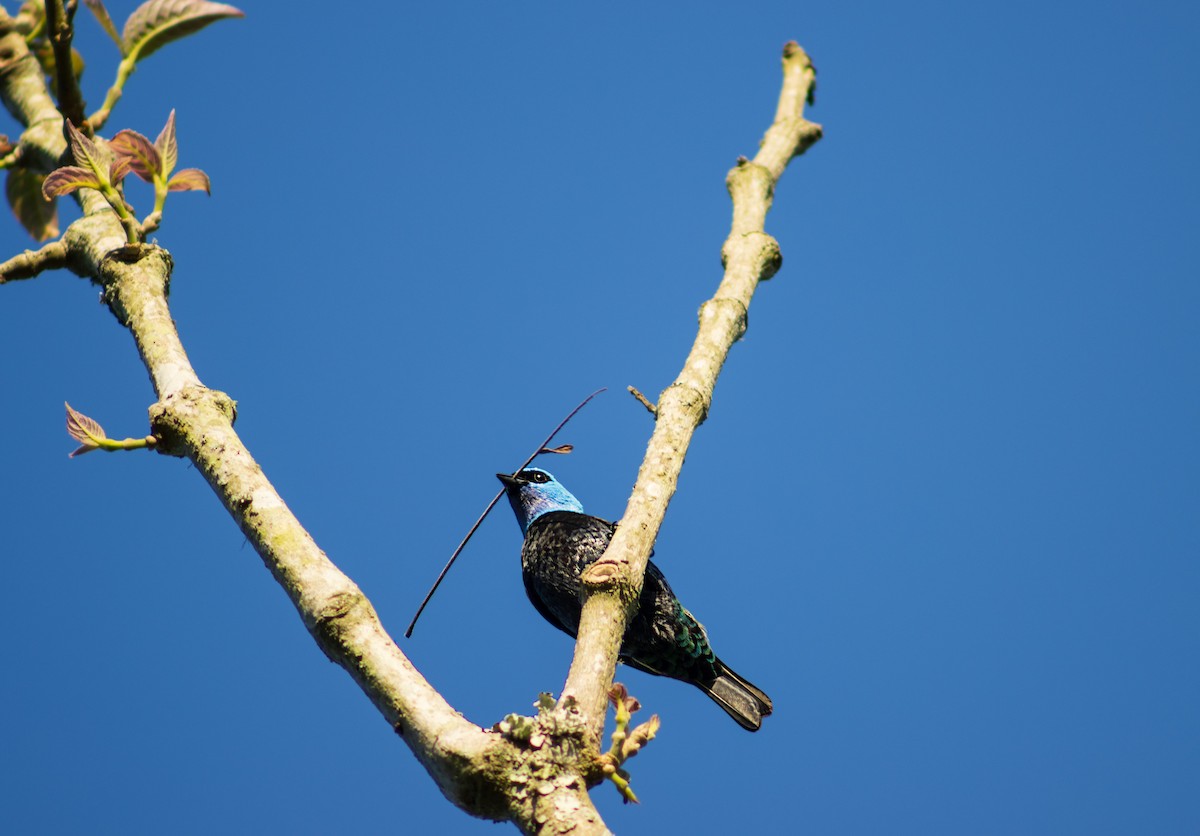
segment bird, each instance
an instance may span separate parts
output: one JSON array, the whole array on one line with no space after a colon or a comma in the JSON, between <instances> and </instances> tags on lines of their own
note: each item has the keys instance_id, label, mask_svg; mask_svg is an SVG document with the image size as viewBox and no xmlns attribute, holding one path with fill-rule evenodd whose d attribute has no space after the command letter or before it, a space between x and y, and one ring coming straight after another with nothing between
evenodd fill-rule
<instances>
[{"instance_id":1,"label":"bird","mask_svg":"<svg viewBox=\"0 0 1200 836\"><path fill-rule=\"evenodd\" d=\"M548 471L531 466L514 474L497 473L524 536L521 553L522 575L526 594L536 610L552 625L575 638L581 613L581 574L604 553L616 529L615 523L584 513L582 503ZM660 569L651 560L647 565L637 611L629 621L620 650L620 661L638 670L683 681L699 688L746 730L758 731L764 717L772 713L772 701L764 692L729 668L713 651L704 627L678 600Z\"/></svg>"}]
</instances>

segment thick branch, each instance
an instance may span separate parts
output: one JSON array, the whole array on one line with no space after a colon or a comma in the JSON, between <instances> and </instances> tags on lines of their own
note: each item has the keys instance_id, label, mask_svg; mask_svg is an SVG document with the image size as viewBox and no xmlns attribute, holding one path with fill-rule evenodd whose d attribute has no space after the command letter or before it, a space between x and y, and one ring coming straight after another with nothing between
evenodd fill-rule
<instances>
[{"instance_id":1,"label":"thick branch","mask_svg":"<svg viewBox=\"0 0 1200 836\"><path fill-rule=\"evenodd\" d=\"M62 117L48 91L40 65L27 48L23 35L14 28L15 21L0 10L0 100L6 108L26 129L19 141L23 164L47 172L59 165L58 159L66 147L62 132Z\"/></svg>"},{"instance_id":2,"label":"thick branch","mask_svg":"<svg viewBox=\"0 0 1200 836\"><path fill-rule=\"evenodd\" d=\"M295 605L303 621L329 658L345 668L412 750L451 801L477 816L519 820L522 807L511 804L504 776L521 770L521 753L499 734L486 732L461 717L416 670L386 633L374 610L359 588L332 564L286 506L233 429L235 405L227 395L204 387L190 364L171 317L166 298L172 263L167 251L147 245L128 245L119 222L96 191L84 188L79 193L86 215L71 225L59 245L48 248L53 255L103 287L105 300L118 320L130 330L160 400L151 409L151 421L161 452L187 457L197 466ZM11 32L0 39L0 98L19 121L32 127L21 137L35 158L51 168L64 149L62 120L45 90L44 83L19 34Z\"/></svg>"},{"instance_id":3,"label":"thick branch","mask_svg":"<svg viewBox=\"0 0 1200 836\"><path fill-rule=\"evenodd\" d=\"M807 55L793 42L784 47L783 84L775 120L764 136L760 151L752 162L741 160L726 178L733 205L732 230L721 251L726 273L713 298L701 305L697 338L679 376L657 401L655 428L624 515L604 556L584 574L585 600L572 664L563 692L576 698L597 740L602 729L606 700L626 624L640 591L647 561L678 479L694 431L707 415L717 378L730 349L746 330L749 304L759 281L771 278L782 262L777 242L762 230L775 185L790 160L820 138L821 127L802 118L804 106L816 77Z\"/></svg>"},{"instance_id":4,"label":"thick branch","mask_svg":"<svg viewBox=\"0 0 1200 836\"><path fill-rule=\"evenodd\" d=\"M226 394L204 387L191 367L170 315L166 293L171 267L170 255L158 248L142 245L110 248L94 266L113 314L131 331L160 399L150 409L152 427L162 452L187 457L202 474L294 604L309 631L330 659L347 670L438 783L448 798L476 815L507 819L507 801L488 768L491 759L512 759L499 735L486 733L460 716L415 669L385 631L367 597L326 556L284 503L233 428L236 406ZM91 242L93 255L121 241L119 226L106 215L107 230L88 230L77 223L68 232L68 246L84 247Z\"/></svg>"}]
</instances>

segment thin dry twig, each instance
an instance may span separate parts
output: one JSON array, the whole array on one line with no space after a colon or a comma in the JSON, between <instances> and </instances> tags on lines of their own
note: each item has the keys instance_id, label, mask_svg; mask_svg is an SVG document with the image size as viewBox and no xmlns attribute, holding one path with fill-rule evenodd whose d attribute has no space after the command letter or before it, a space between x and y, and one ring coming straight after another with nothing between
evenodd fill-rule
<instances>
[{"instance_id":1,"label":"thin dry twig","mask_svg":"<svg viewBox=\"0 0 1200 836\"><path fill-rule=\"evenodd\" d=\"M651 415L657 417L657 408L640 390L630 384L627 388L631 395L643 405Z\"/></svg>"}]
</instances>

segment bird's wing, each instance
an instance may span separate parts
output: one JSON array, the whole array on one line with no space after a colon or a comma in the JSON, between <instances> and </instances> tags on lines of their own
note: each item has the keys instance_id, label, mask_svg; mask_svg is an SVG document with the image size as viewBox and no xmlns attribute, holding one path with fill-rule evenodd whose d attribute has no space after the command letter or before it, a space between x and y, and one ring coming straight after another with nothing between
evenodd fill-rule
<instances>
[{"instance_id":1,"label":"bird's wing","mask_svg":"<svg viewBox=\"0 0 1200 836\"><path fill-rule=\"evenodd\" d=\"M547 621L570 635L575 636L579 618L579 576L600 555L611 538L614 527L610 522L581 513L568 511L551 511L539 517L530 525L522 551L522 577L527 596L536 609Z\"/></svg>"},{"instance_id":2,"label":"bird's wing","mask_svg":"<svg viewBox=\"0 0 1200 836\"><path fill-rule=\"evenodd\" d=\"M561 621L543 602L533 585L533 579L530 574L522 572L523 584L528 598L539 614L551 624L566 633L574 635Z\"/></svg>"}]
</instances>

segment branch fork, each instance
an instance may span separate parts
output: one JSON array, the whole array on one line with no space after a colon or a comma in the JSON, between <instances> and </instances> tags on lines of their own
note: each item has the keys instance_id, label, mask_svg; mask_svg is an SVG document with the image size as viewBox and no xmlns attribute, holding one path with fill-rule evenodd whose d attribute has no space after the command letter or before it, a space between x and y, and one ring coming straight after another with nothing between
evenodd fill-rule
<instances>
[{"instance_id":1,"label":"branch fork","mask_svg":"<svg viewBox=\"0 0 1200 836\"><path fill-rule=\"evenodd\" d=\"M118 220L119 208L90 186L76 192L85 214L55 243L0 264L0 283L64 265L102 286L111 312L130 332L153 383L157 402L149 409L153 435L135 442L193 462L293 603L305 626L328 657L347 671L452 802L475 816L514 822L525 833L607 834L586 788L609 776L629 801L634 798L621 765L655 735L656 721L628 730L632 706L623 690L614 693L618 714L612 747L601 756L599 743L620 643L640 589L648 557L675 487L691 437L708 412L716 379L733 343L745 332L748 307L757 285L780 269L779 245L762 231L774 188L788 161L819 139L821 128L802 119L816 79L810 61L794 43L784 51L784 82L777 114L754 160L737 164L727 179L734 208L732 230L722 250L726 273L713 299L701 306L698 336L680 374L655 403L639 398L655 417L654 430L622 520L603 558L585 574L585 598L575 653L560 700L541 699L534 719L510 715L489 732L461 717L421 675L386 632L368 598L328 558L294 516L235 432L236 404L228 395L203 385L189 362L167 304L172 263L168 251L139 241L160 218ZM0 13L0 99L27 128L19 141L23 164L49 173L66 151L62 117L11 18ZM221 3L151 1L134 12L120 40L123 58L117 84L91 122L96 129L105 121L135 60L208 22L197 10L208 9L213 19L241 14ZM63 0L51 0L69 25ZM77 150L88 145L72 135ZM165 180L166 166L154 170Z\"/></svg>"}]
</instances>

